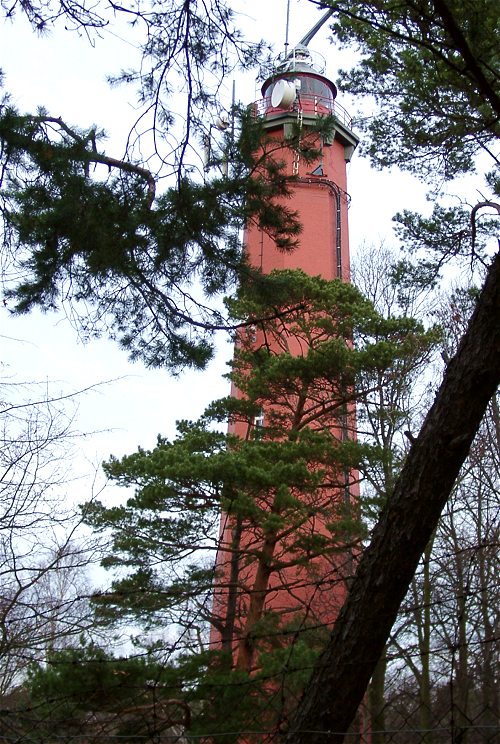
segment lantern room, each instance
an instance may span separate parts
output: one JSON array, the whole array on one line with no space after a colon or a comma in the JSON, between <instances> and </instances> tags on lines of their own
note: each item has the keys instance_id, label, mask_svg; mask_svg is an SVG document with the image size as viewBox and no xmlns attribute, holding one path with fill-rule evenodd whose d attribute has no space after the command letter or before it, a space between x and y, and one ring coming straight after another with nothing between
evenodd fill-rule
<instances>
[{"instance_id":1,"label":"lantern room","mask_svg":"<svg viewBox=\"0 0 500 744\"><path fill-rule=\"evenodd\" d=\"M321 55L308 49L305 45L299 44L290 51L281 55L277 58L274 72L264 83L261 90L262 98L254 103L253 108L256 115L264 118L264 128L268 130L283 128L285 138L291 136L298 115L304 127L313 125L318 117L332 116L332 140L337 139L344 147L345 160L349 162L359 140L352 130L352 119L346 110L336 101L337 89L334 83L324 76L325 60Z\"/></svg>"}]
</instances>

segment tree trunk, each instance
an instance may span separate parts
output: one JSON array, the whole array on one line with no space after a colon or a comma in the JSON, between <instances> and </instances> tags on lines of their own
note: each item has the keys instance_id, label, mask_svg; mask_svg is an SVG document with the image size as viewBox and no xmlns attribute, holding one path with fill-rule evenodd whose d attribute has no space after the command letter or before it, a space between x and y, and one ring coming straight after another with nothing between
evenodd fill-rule
<instances>
[{"instance_id":1,"label":"tree trunk","mask_svg":"<svg viewBox=\"0 0 500 744\"><path fill-rule=\"evenodd\" d=\"M456 355L449 363L440 389L406 461L393 493L382 513L370 545L361 558L351 589L333 630L329 643L317 664L285 738L288 744L321 744L342 742L361 702L420 558L433 532L489 402L500 381L500 255L493 261L473 315Z\"/></svg>"},{"instance_id":2,"label":"tree trunk","mask_svg":"<svg viewBox=\"0 0 500 744\"><path fill-rule=\"evenodd\" d=\"M249 608L246 615L244 627L241 633L236 664L236 669L251 672L255 648L255 642L251 635L257 623L262 617L266 598L269 588L269 580L273 571L272 562L278 538L276 532L270 532L266 537L259 556L254 582L252 587Z\"/></svg>"},{"instance_id":3,"label":"tree trunk","mask_svg":"<svg viewBox=\"0 0 500 744\"><path fill-rule=\"evenodd\" d=\"M232 655L233 651L235 623L236 623L237 605L239 586L238 588L240 565L240 550L242 531L242 521L239 515L236 519L232 534L231 546L230 569L227 591L227 604L224 624L221 633L221 647L228 655Z\"/></svg>"}]
</instances>

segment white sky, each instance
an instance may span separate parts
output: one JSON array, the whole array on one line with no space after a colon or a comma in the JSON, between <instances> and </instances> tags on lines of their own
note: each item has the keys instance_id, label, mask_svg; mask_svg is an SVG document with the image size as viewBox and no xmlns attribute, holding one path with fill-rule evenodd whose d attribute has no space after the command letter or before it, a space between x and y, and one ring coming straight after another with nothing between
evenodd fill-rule
<instances>
[{"instance_id":1,"label":"white sky","mask_svg":"<svg viewBox=\"0 0 500 744\"><path fill-rule=\"evenodd\" d=\"M102 431L82 442L82 460L79 467L86 470L86 461L100 462L112 453L118 455L133 452L137 446L152 447L158 433L172 435L176 418L197 418L206 403L229 392L227 382L222 379L225 361L230 355L230 348L223 344L220 356L208 371L201 373L185 373L175 381L164 371L147 371L139 364L129 365L125 353L105 339L82 345L71 327L60 316L35 314L16 319L2 308L0 334L1 362L21 380L49 380L54 393L87 387L91 383L120 378L124 378L87 395L80 400L77 428L81 431ZM105 77L132 64L138 53L133 45L122 40L128 29L106 31L92 46L87 39L60 29L42 38L36 36L25 21L19 19L15 24L3 23L0 27L0 68L5 72L5 88L12 93L14 104L22 111L32 111L41 104L52 114L83 127L96 123L110 134L108 153L119 157L122 153L127 132L135 117L133 87L109 89ZM424 188L408 175L372 172L366 162L355 156L347 171L352 202L350 214L350 239L352 248L364 241L376 243L383 238L390 240L392 214L405 207L425 208ZM285 33L286 0L254 0L251 4L238 0L234 7L245 7L244 27L249 38L264 37L275 44L277 53L282 50ZM318 19L318 11L305 0L291 0L290 43L295 44ZM328 33L325 27L309 45L327 58L327 72L334 80L336 68L343 65L342 56L327 41ZM237 97L248 104L254 97L254 75L236 79ZM350 105L339 93L339 101L351 109ZM227 82L228 105L232 81Z\"/></svg>"}]
</instances>

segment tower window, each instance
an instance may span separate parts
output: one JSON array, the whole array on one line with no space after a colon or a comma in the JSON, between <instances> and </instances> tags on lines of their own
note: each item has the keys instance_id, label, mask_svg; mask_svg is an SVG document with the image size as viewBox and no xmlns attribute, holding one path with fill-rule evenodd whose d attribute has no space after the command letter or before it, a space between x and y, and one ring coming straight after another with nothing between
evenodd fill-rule
<instances>
[{"instance_id":1,"label":"tower window","mask_svg":"<svg viewBox=\"0 0 500 744\"><path fill-rule=\"evenodd\" d=\"M253 422L255 427L263 427L264 425L264 414L262 410L254 417L254 420Z\"/></svg>"}]
</instances>

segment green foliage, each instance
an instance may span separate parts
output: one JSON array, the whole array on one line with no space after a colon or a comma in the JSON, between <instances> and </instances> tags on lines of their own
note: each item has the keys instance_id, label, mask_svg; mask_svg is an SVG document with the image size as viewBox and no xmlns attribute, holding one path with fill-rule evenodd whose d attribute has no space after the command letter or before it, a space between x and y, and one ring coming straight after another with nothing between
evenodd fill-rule
<instances>
[{"instance_id":1,"label":"green foliage","mask_svg":"<svg viewBox=\"0 0 500 744\"><path fill-rule=\"evenodd\" d=\"M46 664L31 666L25 688L32 711L29 734L32 741L50 741L84 735L91 739L112 736L126 737L130 741L155 741L158 734L168 735L171 726L181 726L189 736L209 736L215 742L237 741L243 730L250 736L274 727L286 716L306 682L319 647L326 637L325 629L309 628L303 618L297 617L293 623L283 624L276 615L268 612L254 628L255 635L266 639L259 670L252 674L232 668L230 659L220 651L182 654L166 665L154 646L142 656L114 657L95 645L84 645L53 653Z\"/></svg>"},{"instance_id":2,"label":"green foliage","mask_svg":"<svg viewBox=\"0 0 500 744\"><path fill-rule=\"evenodd\" d=\"M399 279L411 284L425 286L426 281L432 282L436 278L437 270L455 258L461 263L470 262L475 256L486 257L487 240L498 231L498 222L491 218L483 218L473 225L470 210L462 207L445 207L435 204L431 215L427 217L406 210L394 217L396 224L396 233L410 254L418 254L421 258L419 262L405 277L404 267L409 268L410 264L407 262L400 264Z\"/></svg>"},{"instance_id":3,"label":"green foliage","mask_svg":"<svg viewBox=\"0 0 500 744\"><path fill-rule=\"evenodd\" d=\"M477 152L494 144L499 134L500 99L498 95L498 73L499 9L495 0L417 0L413 3L394 0L371 0L360 2L330 2L337 14L333 33L345 44L355 43L361 53L361 61L354 69L342 74L342 84L349 92L373 97L379 108L376 116L365 121L369 137L365 147L374 163L381 167L395 164L425 177L447 179L474 170L474 157Z\"/></svg>"},{"instance_id":4,"label":"green foliage","mask_svg":"<svg viewBox=\"0 0 500 744\"><path fill-rule=\"evenodd\" d=\"M187 3L182 0L168 0L160 4L147 0L134 7L117 5L62 2L58 0L32 0L24 2L1 0L0 9L7 20L24 13L35 32L44 33L59 25L78 34L93 44L101 42L100 29L112 26L118 22L121 35L128 26L133 31L128 41L141 51L136 67L113 72L108 79L112 85L125 84L133 86L137 95L137 120L127 148L132 158L143 156L143 139L148 141L148 162L155 161L155 170L166 172L189 170L192 164L185 162L188 145L195 145L196 133L204 131L208 112L215 118L221 111L220 82L238 70L245 70L262 63L268 50L262 41L245 39L237 24L237 15L225 0L212 0L208 3ZM153 128L155 133L153 143L148 137Z\"/></svg>"},{"instance_id":5,"label":"green foliage","mask_svg":"<svg viewBox=\"0 0 500 744\"><path fill-rule=\"evenodd\" d=\"M88 738L112 736L126 737L128 741L155 741L157 736L174 725L189 723L189 711L178 700L179 682L175 668L161 664L151 656L118 658L110 655L96 645L82 645L77 648L69 648L51 654L46 665L35 665L30 668L25 686L37 718L36 730L29 732L31 741L53 741L82 735L82 730Z\"/></svg>"},{"instance_id":6,"label":"green foliage","mask_svg":"<svg viewBox=\"0 0 500 744\"><path fill-rule=\"evenodd\" d=\"M142 359L148 366L168 366L175 371L185 364L203 368L212 353L213 331L231 326L219 309L203 305L203 297L213 298L233 289L243 275L249 282L253 273L242 254L239 232L251 219L275 239L282 250L293 250L300 227L294 214L282 200L288 195L289 181L284 174L280 153L267 152L260 122L241 111L236 142L229 133L216 162L221 165L231 150L231 173L200 183L186 175L178 178L176 184L157 196L155 179L148 170L128 160L119 161L97 150L103 135L94 129L79 131L41 111L37 116L22 116L6 103L0 111L0 139L2 143L4 243L17 279L6 294L14 301L14 312L25 313L38 306L47 311L68 303L85 336L106 332L128 351L132 359ZM255 278L262 288L266 281L256 274ZM262 141L265 150L256 150Z\"/></svg>"},{"instance_id":7,"label":"green foliage","mask_svg":"<svg viewBox=\"0 0 500 744\"><path fill-rule=\"evenodd\" d=\"M472 199L483 202L482 213L471 216L470 207L448 200L435 206L431 217L424 218L407 210L396 218L397 232L408 250L423 249L416 279L434 282L444 264L458 258L460 263L466 257L474 264L487 260L485 237L495 235L494 222L485 218L487 203L497 200L499 175L500 97L498 92L500 11L496 0L417 0L410 2L395 0L366 0L355 2L325 2L334 9L333 35L346 46L354 45L361 55L353 69L341 73L341 87L351 93L364 96L371 102L370 115L360 117L358 124L366 134L362 147L377 168L397 166L431 183L434 188L433 198L442 197L443 184L465 174L475 173L478 168L489 170Z\"/></svg>"},{"instance_id":8,"label":"green foliage","mask_svg":"<svg viewBox=\"0 0 500 744\"><path fill-rule=\"evenodd\" d=\"M261 741L261 732L274 730L294 706L310 674L318 649L326 639L327 633L324 628L309 628L303 617L297 617L294 622L283 623L275 613L267 613L254 628L255 635L266 639L265 650L261 655L259 669L250 674L245 671L231 669L227 659L219 652L210 656L206 675L200 674L200 669L193 658L190 678L198 680L187 695L195 712L189 734L201 736L211 734L210 739L221 744L227 741L238 742L243 734L250 741ZM186 657L183 668L185 675L189 664Z\"/></svg>"},{"instance_id":9,"label":"green foliage","mask_svg":"<svg viewBox=\"0 0 500 744\"><path fill-rule=\"evenodd\" d=\"M293 600L285 620L304 612L310 587L321 586L322 580L342 588L347 569L346 555L363 535L356 502L357 472L379 464L382 450L355 440L354 398L370 391L374 374L389 374L410 355L424 353L432 339L418 323L406 317L383 319L355 288L337 280L330 282L297 271L273 272L269 278L274 304L257 285L243 283L237 297L228 302L232 319L246 322L236 334L236 346L229 377L239 393L212 403L198 421L178 423L178 436L171 442L159 436L156 447L107 462L104 469L112 481L135 490L123 507L108 507L98 502L85 507L86 520L97 530L111 532L112 545L103 565L116 571L111 590L95 597L96 610L104 622L140 622L143 629L174 627L184 628L181 647L165 636L164 643L177 651L195 648L211 628L221 635L223 648L231 654L242 637L256 660L268 653L266 634L258 629L271 618L264 606L248 621L248 608L260 591L264 597L272 590L272 576L306 587L306 597ZM214 601L214 582L217 591L228 599L219 605ZM228 610L233 585L237 587L234 610ZM230 431L224 434L212 428L223 421ZM257 592L256 583L259 574L268 578ZM223 534L219 534L220 511L224 514ZM278 615L276 633L282 625Z\"/></svg>"}]
</instances>

